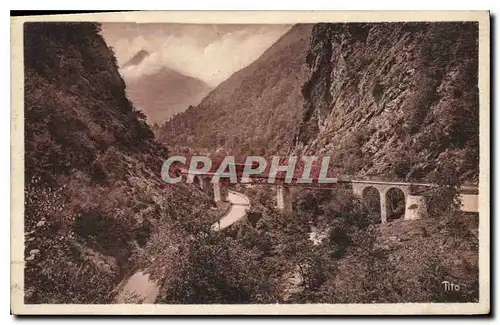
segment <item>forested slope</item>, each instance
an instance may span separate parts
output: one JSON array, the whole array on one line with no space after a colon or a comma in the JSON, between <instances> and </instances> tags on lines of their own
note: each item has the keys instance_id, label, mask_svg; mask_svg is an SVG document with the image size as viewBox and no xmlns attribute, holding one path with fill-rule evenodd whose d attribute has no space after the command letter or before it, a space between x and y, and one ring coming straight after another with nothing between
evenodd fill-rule
<instances>
[{"instance_id":1,"label":"forested slope","mask_svg":"<svg viewBox=\"0 0 500 325\"><path fill-rule=\"evenodd\" d=\"M125 96L125 85L118 72L115 57L99 33L100 25L91 23L26 23L24 28L25 100L25 298L27 303L104 303L112 301L115 285L143 262L150 259L150 246L155 247L160 241L178 245L190 233L196 233L204 223L211 224L210 214L206 214L209 198L193 186L179 185L174 187L164 184L160 176L161 166L168 153L164 147L154 141L152 132Z\"/></svg>"},{"instance_id":2,"label":"forested slope","mask_svg":"<svg viewBox=\"0 0 500 325\"><path fill-rule=\"evenodd\" d=\"M296 25L284 35L255 61L247 67L235 73L210 93L199 105L191 107L165 124L159 132L159 140L171 146L180 147L204 148L212 150L221 149L242 154L261 153L287 153L293 145L295 136L298 131L298 125L303 104L303 98L299 90L305 80L306 74L305 57L309 42L312 25Z\"/></svg>"}]
</instances>

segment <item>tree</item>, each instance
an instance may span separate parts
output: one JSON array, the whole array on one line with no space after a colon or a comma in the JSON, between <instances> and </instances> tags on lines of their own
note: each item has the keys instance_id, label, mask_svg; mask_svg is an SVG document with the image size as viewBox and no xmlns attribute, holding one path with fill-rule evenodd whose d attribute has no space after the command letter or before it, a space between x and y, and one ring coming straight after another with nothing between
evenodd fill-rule
<instances>
[{"instance_id":1,"label":"tree","mask_svg":"<svg viewBox=\"0 0 500 325\"><path fill-rule=\"evenodd\" d=\"M186 249L186 252L178 266L179 270L175 279L169 283L166 294L162 299L163 303L201 304L248 303L258 303L265 294L265 286L266 280L256 258L257 254L252 250L244 247L238 242L219 233L209 232L202 232L196 236Z\"/></svg>"}]
</instances>

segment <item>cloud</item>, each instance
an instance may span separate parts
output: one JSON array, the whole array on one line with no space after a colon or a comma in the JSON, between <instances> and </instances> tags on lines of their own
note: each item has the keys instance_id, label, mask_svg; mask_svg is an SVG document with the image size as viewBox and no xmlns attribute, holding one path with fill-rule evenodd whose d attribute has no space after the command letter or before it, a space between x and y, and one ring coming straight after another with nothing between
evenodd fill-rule
<instances>
[{"instance_id":1,"label":"cloud","mask_svg":"<svg viewBox=\"0 0 500 325\"><path fill-rule=\"evenodd\" d=\"M256 59L292 26L285 25L237 25L233 26L215 25L181 25L163 24L153 27L134 24L132 28L109 26L114 24L104 24L103 29L103 35L108 43L114 48L119 64L123 64L139 51L143 49L152 54L138 66L125 69L121 72L128 78L134 78L144 74L151 74L165 66L176 70L184 74L201 79L212 86L216 86L235 72L245 67Z\"/></svg>"},{"instance_id":2,"label":"cloud","mask_svg":"<svg viewBox=\"0 0 500 325\"><path fill-rule=\"evenodd\" d=\"M165 66L162 60L160 53L152 53L147 57L137 66L134 65L123 68L121 70L122 75L127 79L135 79L143 75L149 75L153 74L159 70L164 66Z\"/></svg>"}]
</instances>

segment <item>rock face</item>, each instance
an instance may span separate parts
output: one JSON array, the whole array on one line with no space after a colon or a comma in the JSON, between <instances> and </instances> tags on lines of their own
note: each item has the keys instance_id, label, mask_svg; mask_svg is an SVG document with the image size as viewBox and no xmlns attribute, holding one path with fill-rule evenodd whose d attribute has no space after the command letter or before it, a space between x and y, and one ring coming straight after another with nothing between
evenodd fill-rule
<instances>
[{"instance_id":1,"label":"rock face","mask_svg":"<svg viewBox=\"0 0 500 325\"><path fill-rule=\"evenodd\" d=\"M196 107L192 107L180 114L164 125L159 134L159 140L172 146L184 146L213 150L220 149L247 154L254 153L287 153L293 146L294 140L300 120L300 112L303 105L303 99L299 90L307 75L305 61L312 25L296 25L284 35L255 61L247 67L235 73L215 89Z\"/></svg>"},{"instance_id":2,"label":"rock face","mask_svg":"<svg viewBox=\"0 0 500 325\"><path fill-rule=\"evenodd\" d=\"M309 77L302 90L305 100L302 123L299 131L296 151L301 153L330 154L336 165L344 174L374 176L397 179L425 179L441 168L455 169L461 178L472 181L477 180L478 173L479 127L479 111L477 79L478 61L478 26L472 23L380 23L376 24L319 24L315 26L307 62L310 69Z\"/></svg>"}]
</instances>

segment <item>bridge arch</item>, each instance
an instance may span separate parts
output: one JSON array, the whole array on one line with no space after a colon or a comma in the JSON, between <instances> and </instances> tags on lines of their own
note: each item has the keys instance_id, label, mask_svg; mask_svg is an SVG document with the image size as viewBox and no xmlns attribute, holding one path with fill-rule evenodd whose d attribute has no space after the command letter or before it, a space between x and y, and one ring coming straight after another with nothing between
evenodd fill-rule
<instances>
[{"instance_id":1,"label":"bridge arch","mask_svg":"<svg viewBox=\"0 0 500 325\"><path fill-rule=\"evenodd\" d=\"M411 184L392 184L388 182L370 181L355 181L352 184L353 193L364 199L365 199L365 191L368 188L374 188L378 191L380 203L380 217L381 223L386 223L388 218L388 208L391 213L393 209L392 204L393 195L395 195L399 198L404 197L404 204L406 204L410 195ZM390 196L391 206L388 207L388 196ZM399 194L390 194L395 191L400 191ZM391 192L388 194L389 190ZM374 220L378 221L377 219Z\"/></svg>"},{"instance_id":2,"label":"bridge arch","mask_svg":"<svg viewBox=\"0 0 500 325\"><path fill-rule=\"evenodd\" d=\"M375 223L382 223L381 216L381 194L378 188L374 186L370 185L363 188L361 192L361 197L365 206L369 213Z\"/></svg>"},{"instance_id":3,"label":"bridge arch","mask_svg":"<svg viewBox=\"0 0 500 325\"><path fill-rule=\"evenodd\" d=\"M386 211L387 221L391 221L397 219L404 218L405 214L407 198L407 194L405 190L399 187L395 186L387 189L385 194L386 198Z\"/></svg>"}]
</instances>

